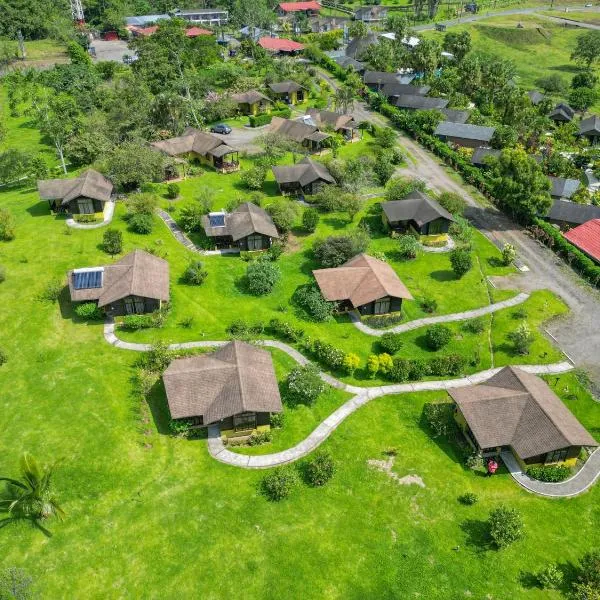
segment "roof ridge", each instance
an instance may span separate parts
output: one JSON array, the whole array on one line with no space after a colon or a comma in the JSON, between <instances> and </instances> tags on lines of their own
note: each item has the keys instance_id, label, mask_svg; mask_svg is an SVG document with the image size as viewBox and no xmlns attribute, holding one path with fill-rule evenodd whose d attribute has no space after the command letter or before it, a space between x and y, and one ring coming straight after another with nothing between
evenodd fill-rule
<instances>
[{"instance_id":1,"label":"roof ridge","mask_svg":"<svg viewBox=\"0 0 600 600\"><path fill-rule=\"evenodd\" d=\"M234 353L235 360L236 374L239 385L240 391L240 395L242 407L245 411L245 387L241 373L241 367L239 363L238 350L238 346L239 340L233 340L232 344Z\"/></svg>"}]
</instances>

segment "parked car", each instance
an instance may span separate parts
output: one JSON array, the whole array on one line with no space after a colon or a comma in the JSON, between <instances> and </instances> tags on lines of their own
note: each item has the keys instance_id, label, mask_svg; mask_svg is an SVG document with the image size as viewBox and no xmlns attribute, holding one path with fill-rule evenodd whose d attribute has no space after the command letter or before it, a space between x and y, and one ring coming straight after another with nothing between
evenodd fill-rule
<instances>
[{"instance_id":1,"label":"parked car","mask_svg":"<svg viewBox=\"0 0 600 600\"><path fill-rule=\"evenodd\" d=\"M230 134L232 130L230 126L220 123L222 124L217 124L211 127L210 131L212 132L210 133L226 134Z\"/></svg>"}]
</instances>

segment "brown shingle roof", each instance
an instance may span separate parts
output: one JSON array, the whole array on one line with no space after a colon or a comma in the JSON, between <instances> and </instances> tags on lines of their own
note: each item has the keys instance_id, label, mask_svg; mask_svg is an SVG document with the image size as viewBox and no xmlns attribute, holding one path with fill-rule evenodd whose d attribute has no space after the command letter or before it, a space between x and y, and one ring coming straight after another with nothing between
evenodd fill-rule
<instances>
[{"instance_id":1,"label":"brown shingle roof","mask_svg":"<svg viewBox=\"0 0 600 600\"><path fill-rule=\"evenodd\" d=\"M240 103L254 104L262 100L262 101L271 102L270 98L269 98L258 90L248 90L248 91L232 95L232 98L235 102Z\"/></svg>"},{"instance_id":2,"label":"brown shingle roof","mask_svg":"<svg viewBox=\"0 0 600 600\"><path fill-rule=\"evenodd\" d=\"M152 143L153 147L166 153L171 156L179 156L190 152L194 152L202 156L209 155L219 157L237 151L236 149L225 144L219 137L199 130L188 126L180 136Z\"/></svg>"},{"instance_id":3,"label":"brown shingle roof","mask_svg":"<svg viewBox=\"0 0 600 600\"><path fill-rule=\"evenodd\" d=\"M205 215L203 218L203 226L207 237L232 236L233 242L252 234L257 233L274 238L279 238L279 235L271 217L266 211L252 203L244 203L231 213L224 216L224 221L225 225L221 227L214 227L210 225L209 216Z\"/></svg>"},{"instance_id":4,"label":"brown shingle roof","mask_svg":"<svg viewBox=\"0 0 600 600\"><path fill-rule=\"evenodd\" d=\"M269 129L270 132L277 133L300 143L307 139L319 129L316 126L310 125L298 120L291 120L280 117L273 117Z\"/></svg>"},{"instance_id":5,"label":"brown shingle roof","mask_svg":"<svg viewBox=\"0 0 600 600\"><path fill-rule=\"evenodd\" d=\"M309 108L306 112L317 127L330 127L337 131L339 128L354 128L359 125L354 120L352 115L346 114L341 114L330 111L322 110L320 111L314 108Z\"/></svg>"},{"instance_id":6,"label":"brown shingle roof","mask_svg":"<svg viewBox=\"0 0 600 600\"><path fill-rule=\"evenodd\" d=\"M269 88L276 94L287 94L298 91L305 88L301 85L294 81L288 80L283 82L273 83L269 84Z\"/></svg>"},{"instance_id":7,"label":"brown shingle roof","mask_svg":"<svg viewBox=\"0 0 600 600\"><path fill-rule=\"evenodd\" d=\"M365 254L359 254L338 268L333 268L314 270L313 274L325 299L329 301L349 300L355 308L387 296L408 299L414 299L410 293L389 264Z\"/></svg>"},{"instance_id":8,"label":"brown shingle roof","mask_svg":"<svg viewBox=\"0 0 600 600\"><path fill-rule=\"evenodd\" d=\"M41 198L49 200L61 200L61 204L66 204L75 199L81 197L89 198L104 202L110 200L113 188L113 184L99 172L93 169L88 169L75 179L63 179L41 180L37 182L38 191Z\"/></svg>"},{"instance_id":9,"label":"brown shingle roof","mask_svg":"<svg viewBox=\"0 0 600 600\"><path fill-rule=\"evenodd\" d=\"M335 180L323 164L306 157L295 165L287 166L275 166L271 168L278 184L287 183L297 183L302 187L319 180L325 181L327 183L334 184Z\"/></svg>"},{"instance_id":10,"label":"brown shingle roof","mask_svg":"<svg viewBox=\"0 0 600 600\"><path fill-rule=\"evenodd\" d=\"M205 425L245 412L282 412L282 406L278 387L270 353L249 344L239 341L233 341L212 354L173 360L163 375L168 403L172 418L180 418L202 416Z\"/></svg>"},{"instance_id":11,"label":"brown shingle roof","mask_svg":"<svg viewBox=\"0 0 600 600\"><path fill-rule=\"evenodd\" d=\"M68 278L71 300L76 302L83 301L97 300L100 307L119 300L131 295L165 301L169 301L169 265L165 260L138 249L128 254L113 264L104 266L101 287L75 290L73 279L73 270L69 271Z\"/></svg>"},{"instance_id":12,"label":"brown shingle roof","mask_svg":"<svg viewBox=\"0 0 600 600\"><path fill-rule=\"evenodd\" d=\"M459 407L479 445L482 449L500 446L511 446L519 457L525 459L572 446L597 446L598 444L541 378L514 367L506 367L483 384L461 388L451 388L449 393Z\"/></svg>"},{"instance_id":13,"label":"brown shingle roof","mask_svg":"<svg viewBox=\"0 0 600 600\"><path fill-rule=\"evenodd\" d=\"M435 220L439 218L443 218L449 221L454 221L453 216L436 201L416 189L401 200L382 203L382 208L389 222L394 222L414 220L420 226Z\"/></svg>"}]
</instances>

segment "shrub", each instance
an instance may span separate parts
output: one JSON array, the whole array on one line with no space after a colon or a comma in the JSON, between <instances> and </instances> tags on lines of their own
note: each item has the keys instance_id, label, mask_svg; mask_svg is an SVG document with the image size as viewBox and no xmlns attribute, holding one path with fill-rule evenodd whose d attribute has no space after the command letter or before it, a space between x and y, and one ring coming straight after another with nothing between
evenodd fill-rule
<instances>
[{"instance_id":1,"label":"shrub","mask_svg":"<svg viewBox=\"0 0 600 600\"><path fill-rule=\"evenodd\" d=\"M161 373L168 367L172 357L172 353L166 343L158 341L154 343L146 354L142 358L140 362L143 367L149 371Z\"/></svg>"},{"instance_id":2,"label":"shrub","mask_svg":"<svg viewBox=\"0 0 600 600\"><path fill-rule=\"evenodd\" d=\"M31 600L37 597L33 590L33 580L24 570L14 567L4 568L0 572L0 598L3 600Z\"/></svg>"},{"instance_id":3,"label":"shrub","mask_svg":"<svg viewBox=\"0 0 600 600\"><path fill-rule=\"evenodd\" d=\"M83 319L95 320L99 320L103 319L104 315L102 310L98 307L96 303L92 302L87 302L79 304L75 307L75 312L77 316Z\"/></svg>"},{"instance_id":4,"label":"shrub","mask_svg":"<svg viewBox=\"0 0 600 600\"><path fill-rule=\"evenodd\" d=\"M391 370L388 376L392 381L399 382L407 381L409 377L410 371L410 364L408 360L403 358L394 358L393 361L393 365Z\"/></svg>"},{"instance_id":5,"label":"shrub","mask_svg":"<svg viewBox=\"0 0 600 600\"><path fill-rule=\"evenodd\" d=\"M502 263L506 266L510 265L514 261L516 257L516 251L515 247L511 244L505 243L502 249Z\"/></svg>"},{"instance_id":6,"label":"shrub","mask_svg":"<svg viewBox=\"0 0 600 600\"><path fill-rule=\"evenodd\" d=\"M241 175L241 180L244 185L249 189L254 190L259 190L263 187L266 176L266 170L261 166L258 165L243 171Z\"/></svg>"},{"instance_id":7,"label":"shrub","mask_svg":"<svg viewBox=\"0 0 600 600\"><path fill-rule=\"evenodd\" d=\"M319 213L316 209L309 207L304 210L302 218L302 224L304 229L312 234L316 229L320 219Z\"/></svg>"},{"instance_id":8,"label":"shrub","mask_svg":"<svg viewBox=\"0 0 600 600\"><path fill-rule=\"evenodd\" d=\"M246 273L248 285L248 290L251 294L259 296L269 294L281 277L281 272L278 266L269 260L259 259L249 264Z\"/></svg>"},{"instance_id":9,"label":"shrub","mask_svg":"<svg viewBox=\"0 0 600 600\"><path fill-rule=\"evenodd\" d=\"M343 360L343 367L351 377L354 372L360 365L360 359L358 355L354 353L347 353Z\"/></svg>"},{"instance_id":10,"label":"shrub","mask_svg":"<svg viewBox=\"0 0 600 600\"><path fill-rule=\"evenodd\" d=\"M271 413L270 416L270 424L271 428L282 428L284 424L285 420L285 413L281 412L277 412L279 413Z\"/></svg>"},{"instance_id":11,"label":"shrub","mask_svg":"<svg viewBox=\"0 0 600 600\"><path fill-rule=\"evenodd\" d=\"M450 261L454 272L458 279L462 277L472 268L473 263L471 254L467 248L455 248L450 254Z\"/></svg>"},{"instance_id":12,"label":"shrub","mask_svg":"<svg viewBox=\"0 0 600 600\"><path fill-rule=\"evenodd\" d=\"M450 342L452 335L450 328L442 324L436 324L426 329L425 339L427 346L431 349L435 351L439 350Z\"/></svg>"},{"instance_id":13,"label":"shrub","mask_svg":"<svg viewBox=\"0 0 600 600\"><path fill-rule=\"evenodd\" d=\"M565 465L544 465L542 466L535 466L527 469L527 475L534 479L546 482L558 482L563 481L571 475L571 469Z\"/></svg>"},{"instance_id":14,"label":"shrub","mask_svg":"<svg viewBox=\"0 0 600 600\"><path fill-rule=\"evenodd\" d=\"M277 319L272 319L269 323L269 328L274 334L279 336L289 341L296 342L301 339L304 335L304 331L302 329L293 327L292 325L286 322L283 322Z\"/></svg>"},{"instance_id":15,"label":"shrub","mask_svg":"<svg viewBox=\"0 0 600 600\"><path fill-rule=\"evenodd\" d=\"M396 325L402 321L403 317L402 312L395 312L390 314L382 315L368 315L362 318L362 321L366 324L375 329L385 329Z\"/></svg>"},{"instance_id":16,"label":"shrub","mask_svg":"<svg viewBox=\"0 0 600 600\"><path fill-rule=\"evenodd\" d=\"M62 280L55 279L48 282L38 297L42 300L50 302L56 302L59 298L64 286Z\"/></svg>"},{"instance_id":17,"label":"shrub","mask_svg":"<svg viewBox=\"0 0 600 600\"><path fill-rule=\"evenodd\" d=\"M430 369L429 364L426 360L417 359L409 361L409 379L413 381L417 381L422 379L426 376L430 375Z\"/></svg>"},{"instance_id":18,"label":"shrub","mask_svg":"<svg viewBox=\"0 0 600 600\"><path fill-rule=\"evenodd\" d=\"M15 237L15 220L13 216L10 211L6 208L0 208L0 240L5 241L12 241Z\"/></svg>"},{"instance_id":19,"label":"shrub","mask_svg":"<svg viewBox=\"0 0 600 600\"><path fill-rule=\"evenodd\" d=\"M297 289L294 295L294 301L299 306L314 320L318 322L323 322L329 320L332 316L337 306L335 302L329 302L323 297L319 288L314 283L301 286Z\"/></svg>"},{"instance_id":20,"label":"shrub","mask_svg":"<svg viewBox=\"0 0 600 600\"><path fill-rule=\"evenodd\" d=\"M297 204L289 200L280 200L270 205L266 208L278 230L284 233L289 232L295 222L298 212L298 208Z\"/></svg>"},{"instance_id":21,"label":"shrub","mask_svg":"<svg viewBox=\"0 0 600 600\"><path fill-rule=\"evenodd\" d=\"M370 354L367 359L367 370L373 379L378 372L380 367L379 361L379 357L374 354Z\"/></svg>"},{"instance_id":22,"label":"shrub","mask_svg":"<svg viewBox=\"0 0 600 600\"><path fill-rule=\"evenodd\" d=\"M434 432L434 437L445 436L451 431L453 420L453 405L449 402L432 402L434 403L429 403L424 406L424 417L429 427Z\"/></svg>"},{"instance_id":23,"label":"shrub","mask_svg":"<svg viewBox=\"0 0 600 600\"><path fill-rule=\"evenodd\" d=\"M304 366L295 367L288 375L286 380L287 394L289 399L295 404L299 404L312 405L316 400L320 394L324 392L326 386L320 376L318 368L314 365L310 363Z\"/></svg>"},{"instance_id":24,"label":"shrub","mask_svg":"<svg viewBox=\"0 0 600 600\"><path fill-rule=\"evenodd\" d=\"M111 228L109 228L104 231L103 236L103 248L105 252L113 256L122 252L123 248L123 240L122 231Z\"/></svg>"},{"instance_id":25,"label":"shrub","mask_svg":"<svg viewBox=\"0 0 600 600\"><path fill-rule=\"evenodd\" d=\"M379 366L379 371L384 375L388 375L393 367L393 359L388 353L383 353L378 356Z\"/></svg>"},{"instance_id":26,"label":"shrub","mask_svg":"<svg viewBox=\"0 0 600 600\"><path fill-rule=\"evenodd\" d=\"M424 192L426 188L425 182L420 180L402 177L395 177L390 180L386 186L385 197L386 201L403 200L409 194L416 190Z\"/></svg>"},{"instance_id":27,"label":"shrub","mask_svg":"<svg viewBox=\"0 0 600 600\"><path fill-rule=\"evenodd\" d=\"M171 199L175 199L179 196L180 190L180 186L176 183L168 183L166 192L167 198Z\"/></svg>"},{"instance_id":28,"label":"shrub","mask_svg":"<svg viewBox=\"0 0 600 600\"><path fill-rule=\"evenodd\" d=\"M598 600L598 591L600 588L600 551L595 550L585 554L580 561L577 581L573 584L574 600Z\"/></svg>"},{"instance_id":29,"label":"shrub","mask_svg":"<svg viewBox=\"0 0 600 600\"><path fill-rule=\"evenodd\" d=\"M198 286L203 284L206 279L208 275L208 271L204 268L204 264L198 260L192 260L187 267L183 275L183 281L190 285L194 285Z\"/></svg>"},{"instance_id":30,"label":"shrub","mask_svg":"<svg viewBox=\"0 0 600 600\"><path fill-rule=\"evenodd\" d=\"M6 270L4 266L0 265L0 283L4 282L6 279Z\"/></svg>"},{"instance_id":31,"label":"shrub","mask_svg":"<svg viewBox=\"0 0 600 600\"><path fill-rule=\"evenodd\" d=\"M482 455L478 452L474 452L466 457L465 463L467 467L472 470L482 470L484 467L484 463Z\"/></svg>"},{"instance_id":32,"label":"shrub","mask_svg":"<svg viewBox=\"0 0 600 600\"><path fill-rule=\"evenodd\" d=\"M126 201L127 213L126 219L130 218L134 215L142 214L152 216L158 206L158 198L155 193L147 192L143 192L141 193L137 193L130 195ZM168 184L172 186L177 184Z\"/></svg>"},{"instance_id":33,"label":"shrub","mask_svg":"<svg viewBox=\"0 0 600 600\"><path fill-rule=\"evenodd\" d=\"M508 333L507 338L509 341L513 343L515 354L525 355L529 353L532 342L533 344L534 337L527 324L524 322L514 331Z\"/></svg>"},{"instance_id":34,"label":"shrub","mask_svg":"<svg viewBox=\"0 0 600 600\"><path fill-rule=\"evenodd\" d=\"M139 234L149 234L152 232L154 223L153 220L153 216L147 214L140 213L134 214L128 219L129 226L132 231Z\"/></svg>"},{"instance_id":35,"label":"shrub","mask_svg":"<svg viewBox=\"0 0 600 600\"><path fill-rule=\"evenodd\" d=\"M343 351L326 342L323 342L317 339L312 345L312 352L316 355L317 359L333 370L337 370L342 367L345 354Z\"/></svg>"},{"instance_id":36,"label":"shrub","mask_svg":"<svg viewBox=\"0 0 600 600\"><path fill-rule=\"evenodd\" d=\"M261 481L261 491L269 501L280 501L288 497L292 490L298 483L298 477L297 473L293 467L287 466L279 467L268 473Z\"/></svg>"},{"instance_id":37,"label":"shrub","mask_svg":"<svg viewBox=\"0 0 600 600\"><path fill-rule=\"evenodd\" d=\"M398 239L398 248L399 254L403 259L407 260L416 258L418 253L419 248L419 244L416 238L410 234L401 235Z\"/></svg>"},{"instance_id":38,"label":"shrub","mask_svg":"<svg viewBox=\"0 0 600 600\"><path fill-rule=\"evenodd\" d=\"M0 366L4 365L7 361L8 360L8 356L5 351L1 348L0 349Z\"/></svg>"},{"instance_id":39,"label":"shrub","mask_svg":"<svg viewBox=\"0 0 600 600\"><path fill-rule=\"evenodd\" d=\"M126 315L123 319L121 324L121 328L126 330L133 331L150 328L154 326L153 320L151 315L147 314L134 314L130 315Z\"/></svg>"},{"instance_id":40,"label":"shrub","mask_svg":"<svg viewBox=\"0 0 600 600\"><path fill-rule=\"evenodd\" d=\"M303 471L305 481L309 485L315 487L320 487L325 485L333 476L335 472L335 465L332 457L330 453L323 451L319 451L310 459L305 463Z\"/></svg>"},{"instance_id":41,"label":"shrub","mask_svg":"<svg viewBox=\"0 0 600 600\"><path fill-rule=\"evenodd\" d=\"M270 430L266 430L262 431L256 431L251 434L248 440L248 445L252 446L256 446L264 444L270 442L272 439L272 434Z\"/></svg>"},{"instance_id":42,"label":"shrub","mask_svg":"<svg viewBox=\"0 0 600 600\"><path fill-rule=\"evenodd\" d=\"M528 312L526 308L522 306L516 309L516 310L512 312L512 318L522 320L527 318L528 316Z\"/></svg>"},{"instance_id":43,"label":"shrub","mask_svg":"<svg viewBox=\"0 0 600 600\"><path fill-rule=\"evenodd\" d=\"M537 572L535 576L540 586L544 589L557 589L562 585L564 574L556 564L551 563Z\"/></svg>"},{"instance_id":44,"label":"shrub","mask_svg":"<svg viewBox=\"0 0 600 600\"><path fill-rule=\"evenodd\" d=\"M466 245L470 245L472 240L473 234L473 228L469 222L469 221L463 218L458 215L454 215L455 222L450 225L449 230L450 235L455 238L459 241Z\"/></svg>"},{"instance_id":45,"label":"shrub","mask_svg":"<svg viewBox=\"0 0 600 600\"><path fill-rule=\"evenodd\" d=\"M425 297L420 300L420 305L423 311L429 314L436 312L438 307L438 303L436 299L429 297Z\"/></svg>"},{"instance_id":46,"label":"shrub","mask_svg":"<svg viewBox=\"0 0 600 600\"><path fill-rule=\"evenodd\" d=\"M260 127L268 124L271 122L272 116L271 114L265 114L251 115L249 117L249 123L251 127Z\"/></svg>"},{"instance_id":47,"label":"shrub","mask_svg":"<svg viewBox=\"0 0 600 600\"><path fill-rule=\"evenodd\" d=\"M284 245L278 241L274 241L271 245L267 252L268 258L272 261L277 261L283 253L284 249Z\"/></svg>"},{"instance_id":48,"label":"shrub","mask_svg":"<svg viewBox=\"0 0 600 600\"><path fill-rule=\"evenodd\" d=\"M357 230L353 235L331 236L315 242L313 249L317 261L325 268L332 268L340 266L354 256L363 252L368 248L369 240L368 236L363 232Z\"/></svg>"},{"instance_id":49,"label":"shrub","mask_svg":"<svg viewBox=\"0 0 600 600\"><path fill-rule=\"evenodd\" d=\"M459 195L455 193L451 192L443 192L438 196L438 201L440 205L453 215L462 215L467 205L464 199Z\"/></svg>"},{"instance_id":50,"label":"shrub","mask_svg":"<svg viewBox=\"0 0 600 600\"><path fill-rule=\"evenodd\" d=\"M462 328L463 330L473 334L478 334L483 332L485 328L485 320L480 317L476 318L470 319L464 322Z\"/></svg>"},{"instance_id":51,"label":"shrub","mask_svg":"<svg viewBox=\"0 0 600 600\"><path fill-rule=\"evenodd\" d=\"M181 327L185 329L189 329L193 326L194 322L194 317L192 316L187 316L180 320L178 324Z\"/></svg>"},{"instance_id":52,"label":"shrub","mask_svg":"<svg viewBox=\"0 0 600 600\"><path fill-rule=\"evenodd\" d=\"M391 148L396 145L397 141L397 135L394 129L390 127L383 127L377 129L375 136L375 140L381 147L386 149Z\"/></svg>"},{"instance_id":53,"label":"shrub","mask_svg":"<svg viewBox=\"0 0 600 600\"><path fill-rule=\"evenodd\" d=\"M187 233L203 231L203 226L202 221L203 217L206 213L206 211L201 204L192 204L183 207L180 212L179 221L183 230L187 232Z\"/></svg>"},{"instance_id":54,"label":"shrub","mask_svg":"<svg viewBox=\"0 0 600 600\"><path fill-rule=\"evenodd\" d=\"M471 492L467 492L458 497L458 501L462 504L466 506L470 506L475 504L478 500L478 496L475 493Z\"/></svg>"},{"instance_id":55,"label":"shrub","mask_svg":"<svg viewBox=\"0 0 600 600\"><path fill-rule=\"evenodd\" d=\"M391 355L395 354L403 346L402 335L391 332L387 332L379 338L379 345L383 351Z\"/></svg>"},{"instance_id":56,"label":"shrub","mask_svg":"<svg viewBox=\"0 0 600 600\"><path fill-rule=\"evenodd\" d=\"M489 532L493 542L497 548L502 549L519 540L524 537L524 527L521 515L517 509L501 505L496 508L491 512L488 520Z\"/></svg>"}]
</instances>

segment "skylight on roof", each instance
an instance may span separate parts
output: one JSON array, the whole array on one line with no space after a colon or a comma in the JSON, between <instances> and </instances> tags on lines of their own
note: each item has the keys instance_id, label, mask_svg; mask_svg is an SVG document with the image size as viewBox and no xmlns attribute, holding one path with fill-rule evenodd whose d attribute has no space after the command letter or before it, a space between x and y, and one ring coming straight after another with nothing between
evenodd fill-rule
<instances>
[{"instance_id":1,"label":"skylight on roof","mask_svg":"<svg viewBox=\"0 0 600 600\"><path fill-rule=\"evenodd\" d=\"M225 227L225 212L220 212L218 213L209 213L209 223L211 227Z\"/></svg>"},{"instance_id":2,"label":"skylight on roof","mask_svg":"<svg viewBox=\"0 0 600 600\"><path fill-rule=\"evenodd\" d=\"M103 276L103 270L102 266L97 268L81 269L77 269L73 271L73 286L75 290L102 288Z\"/></svg>"}]
</instances>

